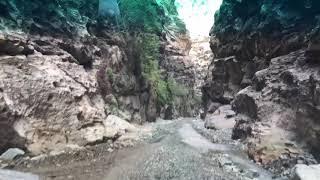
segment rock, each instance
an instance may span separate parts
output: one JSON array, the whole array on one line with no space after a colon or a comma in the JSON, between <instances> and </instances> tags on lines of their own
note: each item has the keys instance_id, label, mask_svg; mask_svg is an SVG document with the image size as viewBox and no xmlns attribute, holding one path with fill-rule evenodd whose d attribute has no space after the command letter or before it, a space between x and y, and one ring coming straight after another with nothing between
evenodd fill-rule
<instances>
[{"instance_id":1,"label":"rock","mask_svg":"<svg viewBox=\"0 0 320 180\"><path fill-rule=\"evenodd\" d=\"M250 86L246 88L237 93L237 94L234 101L232 102L232 106L234 110L238 113L246 115L252 118L257 118L258 114L258 107L256 99L258 98L258 94L254 92L254 91L251 86Z\"/></svg>"},{"instance_id":2,"label":"rock","mask_svg":"<svg viewBox=\"0 0 320 180\"><path fill-rule=\"evenodd\" d=\"M320 60L319 58L320 52L320 44L318 44L310 43L307 50L306 49L305 55L307 59L307 62L311 63L315 63L319 64Z\"/></svg>"},{"instance_id":3,"label":"rock","mask_svg":"<svg viewBox=\"0 0 320 180\"><path fill-rule=\"evenodd\" d=\"M147 100L148 107L147 105L146 110L146 115L147 119L149 122L153 122L156 121L157 115L157 108L156 104L157 100L156 101L156 96L155 92L150 92L150 94Z\"/></svg>"},{"instance_id":4,"label":"rock","mask_svg":"<svg viewBox=\"0 0 320 180\"><path fill-rule=\"evenodd\" d=\"M232 110L228 110L228 111L224 113L226 114L225 117L227 118L231 118L235 116L237 114Z\"/></svg>"},{"instance_id":5,"label":"rock","mask_svg":"<svg viewBox=\"0 0 320 180\"><path fill-rule=\"evenodd\" d=\"M297 164L294 168L294 176L292 180L316 180L320 179L320 165L308 165L310 166L303 164Z\"/></svg>"},{"instance_id":6,"label":"rock","mask_svg":"<svg viewBox=\"0 0 320 180\"><path fill-rule=\"evenodd\" d=\"M210 104L207 111L209 113L213 113L222 105L219 103L215 103L214 102L210 103Z\"/></svg>"},{"instance_id":7,"label":"rock","mask_svg":"<svg viewBox=\"0 0 320 180\"><path fill-rule=\"evenodd\" d=\"M198 115L200 107L200 102L196 100L199 92L198 86L198 82L202 81L202 79L196 80L198 78L196 72L198 67L193 58L200 58L192 56L192 50L190 50L192 44L189 37L174 30L173 33L166 33L165 35L168 41L164 43L162 47L164 52L164 58L160 62L160 67L164 75L172 87L172 93L174 97L171 103L163 106L160 110L156 110L155 108L149 109L153 106L147 108L148 114L153 114L157 111L160 112L161 117L167 119L172 119L180 117L192 117ZM169 108L165 107L165 106L169 106ZM153 120L155 119L151 118Z\"/></svg>"},{"instance_id":8,"label":"rock","mask_svg":"<svg viewBox=\"0 0 320 180\"><path fill-rule=\"evenodd\" d=\"M85 145L86 144L94 144L103 142L105 136L106 130L103 124L99 123L94 123L94 124L82 129L81 130L81 136L83 136L86 141ZM108 133L107 137L110 138L116 138L118 132L115 130L113 131Z\"/></svg>"},{"instance_id":9,"label":"rock","mask_svg":"<svg viewBox=\"0 0 320 180\"><path fill-rule=\"evenodd\" d=\"M221 129L231 129L234 127L235 123L235 119L231 117L235 116L235 112L231 110L231 106L230 105L226 105L218 108L213 114L207 115L206 119L204 124L205 128L210 129L220 130Z\"/></svg>"},{"instance_id":10,"label":"rock","mask_svg":"<svg viewBox=\"0 0 320 180\"><path fill-rule=\"evenodd\" d=\"M225 155L223 156L222 156L218 159L220 167L224 167L225 168L227 166L232 166L234 163Z\"/></svg>"},{"instance_id":11,"label":"rock","mask_svg":"<svg viewBox=\"0 0 320 180\"><path fill-rule=\"evenodd\" d=\"M104 142L110 140L116 140L120 137L127 133L134 132L136 131L136 127L132 125L128 122L115 115L110 115L102 122L104 123L96 123L89 125L85 128L81 128L81 135L85 140L86 144L92 145Z\"/></svg>"},{"instance_id":12,"label":"rock","mask_svg":"<svg viewBox=\"0 0 320 180\"><path fill-rule=\"evenodd\" d=\"M3 180L40 180L39 176L27 173L17 172L18 171L4 170L0 170L0 179Z\"/></svg>"},{"instance_id":13,"label":"rock","mask_svg":"<svg viewBox=\"0 0 320 180\"><path fill-rule=\"evenodd\" d=\"M61 44L62 49L63 49L69 53L78 61L80 65L84 65L86 67L91 67L92 64L94 60L94 50L89 47L90 46L85 46L81 44L67 43L69 42Z\"/></svg>"},{"instance_id":14,"label":"rock","mask_svg":"<svg viewBox=\"0 0 320 180\"><path fill-rule=\"evenodd\" d=\"M231 56L235 56L241 61L247 61L256 57L265 57L270 59L306 47L308 42L311 41L316 43L319 39L318 27L319 23L318 19L319 11L318 2L314 0L297 2L286 6L287 2L282 0L275 3L271 3L266 1L254 2L247 0L243 0L241 1L223 1L220 10L216 15L213 28L210 33L211 37L211 48L217 57L219 58ZM299 29L300 23L308 21L311 20L305 25L309 28ZM304 3L309 2L313 5L309 8L305 8ZM289 30L288 25L294 29L293 32ZM251 10L243 10L247 7ZM298 18L288 18L294 16ZM229 35L231 31L233 35ZM281 7L285 7L280 10ZM269 18L263 18L267 16Z\"/></svg>"},{"instance_id":15,"label":"rock","mask_svg":"<svg viewBox=\"0 0 320 180\"><path fill-rule=\"evenodd\" d=\"M236 119L236 123L233 129L232 134L232 139L246 139L246 138L251 136L252 134L252 128L249 123L250 119L248 117L242 116L238 116Z\"/></svg>"},{"instance_id":16,"label":"rock","mask_svg":"<svg viewBox=\"0 0 320 180\"><path fill-rule=\"evenodd\" d=\"M136 131L136 127L124 120L118 117L113 115L109 115L106 120L103 121L103 125L105 126L105 137L109 138L113 138L115 135L115 133L120 135L120 136L128 132L132 132Z\"/></svg>"},{"instance_id":17,"label":"rock","mask_svg":"<svg viewBox=\"0 0 320 180\"><path fill-rule=\"evenodd\" d=\"M320 125L319 121L320 113L320 78L319 74L320 36L319 28L320 2L315 0L292 2L281 0L271 3L267 1L233 0L224 0L219 10L216 14L214 25L210 32L210 46L215 55L208 77L203 88L204 94L204 99L220 102L227 99L233 100L232 105L233 109L237 114L235 118L237 122L233 130L233 139L246 139L250 156L276 174L286 175L291 166L296 163L299 156L303 156L305 150L301 148L306 143L308 148L317 156L320 149ZM235 70L233 83L227 80L228 70L224 62L229 56L236 60L229 60ZM286 142L294 139L297 146L292 147L286 146ZM240 89L236 82L241 78ZM300 28L302 21L305 28Z\"/></svg>"},{"instance_id":18,"label":"rock","mask_svg":"<svg viewBox=\"0 0 320 180\"><path fill-rule=\"evenodd\" d=\"M211 73L210 78L209 77L203 87L203 92L204 96L213 102L218 102L224 104L228 103L232 100L233 96L240 88L240 86L242 79L243 74L241 70L241 66L237 60L236 57L232 56L227 58L215 59L212 64L213 68L208 68L211 69Z\"/></svg>"},{"instance_id":19,"label":"rock","mask_svg":"<svg viewBox=\"0 0 320 180\"><path fill-rule=\"evenodd\" d=\"M0 58L0 153L11 147L24 148L34 155L64 150L70 146L83 146L103 142L109 138L116 140L119 136L133 128L123 121L106 121L111 115L118 116L127 121L141 124L147 121L155 121L165 107L165 115L169 118L175 118L180 115L189 116L196 116L200 103L196 98L194 90L195 82L195 74L193 65L188 55L190 48L190 40L183 27L172 28L170 23L170 31L160 31L154 35L159 37L159 70L162 79L167 82L169 77L181 85L182 92L165 105L158 102L157 91L148 83L149 79L143 76L143 64L138 57L142 53L136 50L140 37L133 33L120 33L115 29L111 31L112 27L104 28L97 22L95 10L98 4L92 1L75 1L71 4L63 0L59 3L54 1L47 2L37 1L30 3L23 1L1 1L0 7L2 14L0 26ZM177 16L176 11L155 18L161 25L170 14ZM154 4L158 12L165 12L168 5ZM143 32L144 27L136 27Z\"/></svg>"},{"instance_id":20,"label":"rock","mask_svg":"<svg viewBox=\"0 0 320 180\"><path fill-rule=\"evenodd\" d=\"M210 129L220 130L221 129L231 129L233 128L235 124L235 120L233 119L229 119L225 118L225 115L211 115L206 117L205 124L204 123L205 128Z\"/></svg>"},{"instance_id":21,"label":"rock","mask_svg":"<svg viewBox=\"0 0 320 180\"><path fill-rule=\"evenodd\" d=\"M27 37L23 36L23 35L11 33L4 34L3 35L1 31L0 42L0 55L9 55L13 56L18 55L29 55L34 53L34 49L33 46L27 43Z\"/></svg>"},{"instance_id":22,"label":"rock","mask_svg":"<svg viewBox=\"0 0 320 180\"><path fill-rule=\"evenodd\" d=\"M23 156L25 153L24 151L18 148L11 148L9 149L0 156L0 159L9 160L13 160L17 157L19 156Z\"/></svg>"}]
</instances>

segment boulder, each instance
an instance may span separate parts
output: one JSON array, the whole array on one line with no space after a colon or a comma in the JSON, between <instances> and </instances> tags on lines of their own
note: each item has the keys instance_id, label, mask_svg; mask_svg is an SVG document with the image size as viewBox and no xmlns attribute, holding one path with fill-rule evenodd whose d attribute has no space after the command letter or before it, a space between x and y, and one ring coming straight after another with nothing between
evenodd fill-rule
<instances>
[{"instance_id":1,"label":"boulder","mask_svg":"<svg viewBox=\"0 0 320 180\"><path fill-rule=\"evenodd\" d=\"M104 142L110 139L115 140L127 133L131 132L135 132L137 130L135 126L132 125L128 122L115 115L109 115L102 123L98 122L92 123L81 129L81 135L83 138L85 142L84 144L95 144L99 143Z\"/></svg>"},{"instance_id":2,"label":"boulder","mask_svg":"<svg viewBox=\"0 0 320 180\"><path fill-rule=\"evenodd\" d=\"M136 127L131 124L128 122L122 119L117 116L113 115L109 115L106 120L103 121L103 124L105 128L105 137L110 138L116 137L115 136L115 134L118 134L119 136L123 135L128 132L132 132L136 131Z\"/></svg>"},{"instance_id":3,"label":"boulder","mask_svg":"<svg viewBox=\"0 0 320 180\"><path fill-rule=\"evenodd\" d=\"M0 169L0 180L40 180L39 176L28 173L24 173L15 171L7 170Z\"/></svg>"},{"instance_id":4,"label":"boulder","mask_svg":"<svg viewBox=\"0 0 320 180\"><path fill-rule=\"evenodd\" d=\"M250 118L249 118L245 116L238 116L235 121L236 121L235 125L232 132L232 139L245 139L251 136L252 134L252 128L250 122Z\"/></svg>"},{"instance_id":5,"label":"boulder","mask_svg":"<svg viewBox=\"0 0 320 180\"><path fill-rule=\"evenodd\" d=\"M1 31L0 34L0 55L9 55L13 56L18 55L29 55L34 53L34 47L30 44L28 44L27 39L27 37L22 34L17 34L11 33L3 34Z\"/></svg>"},{"instance_id":6,"label":"boulder","mask_svg":"<svg viewBox=\"0 0 320 180\"><path fill-rule=\"evenodd\" d=\"M208 107L207 113L208 112L209 113L213 113L221 106L223 106L219 103L217 103L211 102L209 106Z\"/></svg>"},{"instance_id":7,"label":"boulder","mask_svg":"<svg viewBox=\"0 0 320 180\"><path fill-rule=\"evenodd\" d=\"M25 153L24 151L18 148L11 148L9 149L0 156L0 159L7 160L13 160L17 157L19 156L23 156Z\"/></svg>"},{"instance_id":8,"label":"boulder","mask_svg":"<svg viewBox=\"0 0 320 180\"><path fill-rule=\"evenodd\" d=\"M85 144L85 139L80 133L82 128L87 128L96 122L101 123L106 117L104 106L104 102L99 89L96 76L96 70L88 71L82 66L73 62L65 61L65 58L68 54L65 50L59 49L65 55L43 55L37 52L31 55L0 56L0 117L2 125L0 134L2 138L7 140L0 140L0 152L9 147L14 147L25 148L35 154L41 153L44 151L56 150L64 147L68 144ZM43 41L39 41L32 39L41 45L48 46L55 46L59 48L58 44L59 40L43 39Z\"/></svg>"},{"instance_id":9,"label":"boulder","mask_svg":"<svg viewBox=\"0 0 320 180\"><path fill-rule=\"evenodd\" d=\"M231 129L233 128L235 124L235 120L233 117L235 116L235 112L233 111L232 110L230 105L224 105L226 106L222 106L216 110L213 114L207 115L206 119L205 117L205 122L204 124L205 128L210 129L220 130L221 129Z\"/></svg>"},{"instance_id":10,"label":"boulder","mask_svg":"<svg viewBox=\"0 0 320 180\"><path fill-rule=\"evenodd\" d=\"M320 179L320 165L308 165L310 166L303 164L297 164L294 168L294 176L292 180L316 180Z\"/></svg>"},{"instance_id":11,"label":"boulder","mask_svg":"<svg viewBox=\"0 0 320 180\"><path fill-rule=\"evenodd\" d=\"M233 99L236 93L240 90L243 74L241 67L241 62L240 64L236 57L232 56L226 58L214 59L212 63L209 68L210 71L202 88L202 96L203 101L209 102L211 101L217 103L225 104L229 104ZM211 104L204 103L204 109L210 109Z\"/></svg>"},{"instance_id":12,"label":"boulder","mask_svg":"<svg viewBox=\"0 0 320 180\"><path fill-rule=\"evenodd\" d=\"M320 62L320 57L319 59L320 53L320 45L319 43L315 44L316 43L310 43L305 53L306 59L307 57L307 62L312 63L319 64Z\"/></svg>"},{"instance_id":13,"label":"boulder","mask_svg":"<svg viewBox=\"0 0 320 180\"><path fill-rule=\"evenodd\" d=\"M258 116L258 104L257 99L259 98L259 94L254 91L251 86L250 86L246 88L237 93L237 94L234 101L232 102L232 106L233 108L237 113L246 115L249 117L253 118L257 118Z\"/></svg>"}]
</instances>

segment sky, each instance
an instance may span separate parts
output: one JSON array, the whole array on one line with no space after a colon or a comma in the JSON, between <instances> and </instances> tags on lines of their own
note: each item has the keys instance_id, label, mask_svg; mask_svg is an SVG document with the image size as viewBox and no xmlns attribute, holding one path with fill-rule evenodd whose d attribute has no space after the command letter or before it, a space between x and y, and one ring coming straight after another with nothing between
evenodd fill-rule
<instances>
[{"instance_id":1,"label":"sky","mask_svg":"<svg viewBox=\"0 0 320 180\"><path fill-rule=\"evenodd\" d=\"M176 0L176 6L177 4L179 14L181 18L186 24L187 28L189 31L191 36L208 36L210 30L214 22L214 14L219 8L222 2L222 0Z\"/></svg>"}]
</instances>

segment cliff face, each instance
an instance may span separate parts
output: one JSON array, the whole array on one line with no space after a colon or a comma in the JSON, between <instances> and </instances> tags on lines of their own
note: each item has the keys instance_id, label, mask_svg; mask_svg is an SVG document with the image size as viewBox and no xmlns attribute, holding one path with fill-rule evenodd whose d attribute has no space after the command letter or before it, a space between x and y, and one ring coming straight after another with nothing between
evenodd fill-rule
<instances>
[{"instance_id":1,"label":"cliff face","mask_svg":"<svg viewBox=\"0 0 320 180\"><path fill-rule=\"evenodd\" d=\"M142 124L147 121L152 121L161 116L169 119L179 116L189 116L196 112L196 102L186 103L183 98L193 98L194 74L186 62L184 53L188 48L188 37L183 25L179 20L174 6L170 6L174 1L123 1L119 6L122 14L117 25L105 18L97 17L99 8L98 1L80 1L76 0L42 1L5 0L0 2L0 124L0 153L11 147L20 147L36 154L69 147L89 145L110 140L114 141L125 133L133 129L127 122ZM180 68L179 73L173 75L172 65ZM175 92L179 87L183 92ZM185 82L184 87L180 84Z\"/></svg>"},{"instance_id":2,"label":"cliff face","mask_svg":"<svg viewBox=\"0 0 320 180\"><path fill-rule=\"evenodd\" d=\"M302 155L305 148L316 152L320 151L319 130L320 124L319 77L320 66L318 57L320 50L318 44L320 39L319 26L320 4L317 0L294 1L282 0L278 1L230 0L224 0L219 11L215 14L215 23L211 31L211 48L215 56L210 67L203 90L204 94L203 98L206 111L213 111L209 108L216 106L216 103L225 104L231 103L237 114L237 122L233 131L233 138L247 140L249 151L249 155L255 160L277 172L283 172L283 167L278 164L296 164L300 157L306 164L314 162Z\"/></svg>"},{"instance_id":3,"label":"cliff face","mask_svg":"<svg viewBox=\"0 0 320 180\"><path fill-rule=\"evenodd\" d=\"M218 57L225 57L235 55L240 61L250 61L256 56L260 58L264 58L266 61L270 61L270 59L304 47L311 41L316 41L318 35L319 23L320 3L315 0L307 0L291 2L287 0L273 1L269 1L265 0L261 1L245 0L240 1L234 0L224 0L219 11L215 14L215 23L211 31L212 38L211 47Z\"/></svg>"}]
</instances>

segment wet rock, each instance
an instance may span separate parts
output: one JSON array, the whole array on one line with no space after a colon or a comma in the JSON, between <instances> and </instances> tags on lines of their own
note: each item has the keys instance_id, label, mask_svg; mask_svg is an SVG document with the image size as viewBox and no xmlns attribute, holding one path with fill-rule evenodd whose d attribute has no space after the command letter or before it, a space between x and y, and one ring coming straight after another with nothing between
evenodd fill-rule
<instances>
[{"instance_id":1,"label":"wet rock","mask_svg":"<svg viewBox=\"0 0 320 180\"><path fill-rule=\"evenodd\" d=\"M11 148L9 149L0 156L0 159L7 160L13 160L17 157L19 156L23 156L25 153L24 151L18 148Z\"/></svg>"},{"instance_id":2,"label":"wet rock","mask_svg":"<svg viewBox=\"0 0 320 180\"><path fill-rule=\"evenodd\" d=\"M294 176L292 180L318 180L320 177L320 165L308 165L310 166L303 164L299 164L294 167Z\"/></svg>"},{"instance_id":3,"label":"wet rock","mask_svg":"<svg viewBox=\"0 0 320 180\"><path fill-rule=\"evenodd\" d=\"M14 171L8 170L0 170L0 179L3 180L40 180L40 178L36 175Z\"/></svg>"}]
</instances>

